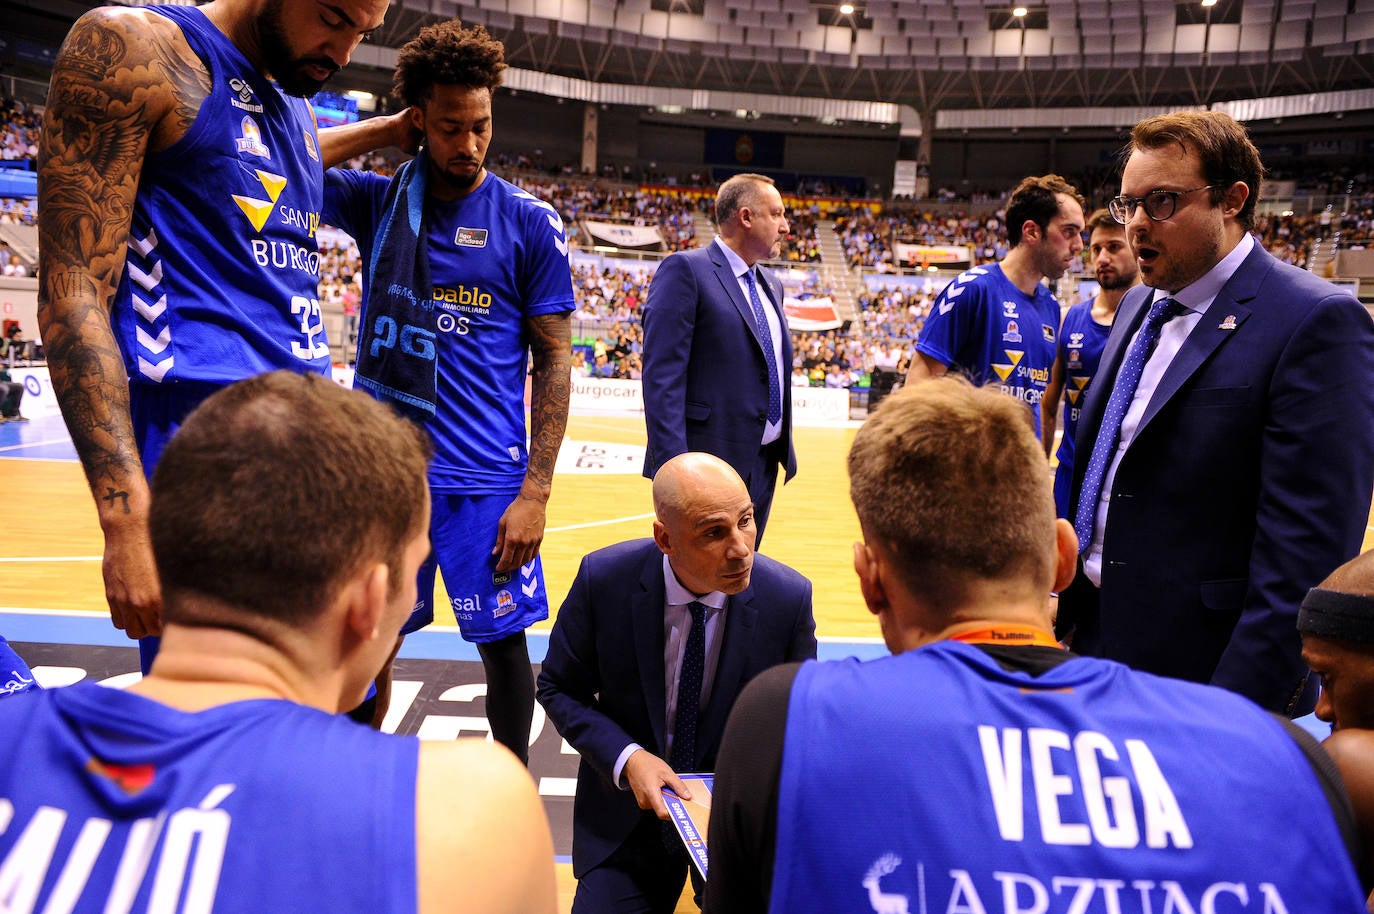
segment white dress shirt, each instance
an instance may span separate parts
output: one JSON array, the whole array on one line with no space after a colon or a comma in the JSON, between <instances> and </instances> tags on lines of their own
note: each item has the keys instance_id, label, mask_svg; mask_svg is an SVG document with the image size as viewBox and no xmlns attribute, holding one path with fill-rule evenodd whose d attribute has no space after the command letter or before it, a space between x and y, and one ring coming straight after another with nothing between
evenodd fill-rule
<instances>
[{"instance_id":1,"label":"white dress shirt","mask_svg":"<svg viewBox=\"0 0 1374 914\"><path fill-rule=\"evenodd\" d=\"M752 314L752 307L748 284L744 276L752 269L755 274L755 282L769 327L769 333L775 355L775 362L777 366L780 396L789 396L789 378L785 372L791 371L791 366L783 363L782 333L788 332L781 324L777 308L770 306L772 295L769 285L758 270L749 266L717 236L714 241L724 253L735 276L744 301ZM761 443L768 444L780 439L782 431L782 419L775 423L766 423Z\"/></svg>"},{"instance_id":2,"label":"white dress shirt","mask_svg":"<svg viewBox=\"0 0 1374 914\"><path fill-rule=\"evenodd\" d=\"M697 601L707 607L705 618L705 658L699 707L704 711L709 700L721 650L723 621L729 597L721 591L714 591L699 597L691 592L678 581L666 554L662 559L665 588L664 624L665 730L664 760L670 755L675 729L680 671L692 622L689 604ZM630 756L642 746L632 742L618 755L613 771L615 783L624 790L629 786L622 781L623 768Z\"/></svg>"}]
</instances>

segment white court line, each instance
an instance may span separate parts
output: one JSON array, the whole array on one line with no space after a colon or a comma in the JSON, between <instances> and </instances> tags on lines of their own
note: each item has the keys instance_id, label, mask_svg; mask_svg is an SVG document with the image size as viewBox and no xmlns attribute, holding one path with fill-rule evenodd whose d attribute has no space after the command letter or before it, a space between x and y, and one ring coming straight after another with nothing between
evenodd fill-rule
<instances>
[{"instance_id":1,"label":"white court line","mask_svg":"<svg viewBox=\"0 0 1374 914\"><path fill-rule=\"evenodd\" d=\"M32 442L24 442L19 444L0 447L0 452L5 452L35 447L39 447L53 445L70 444L72 442L68 436L61 439L54 439ZM60 459L58 458L36 458L39 459Z\"/></svg>"},{"instance_id":2,"label":"white court line","mask_svg":"<svg viewBox=\"0 0 1374 914\"><path fill-rule=\"evenodd\" d=\"M0 557L0 563L48 563L101 561L103 557L99 555L93 556L48 556L26 557Z\"/></svg>"},{"instance_id":3,"label":"white court line","mask_svg":"<svg viewBox=\"0 0 1374 914\"><path fill-rule=\"evenodd\" d=\"M545 533L555 533L587 528L611 525L626 522L652 518L656 516L652 513L627 516L605 520L549 528Z\"/></svg>"}]
</instances>

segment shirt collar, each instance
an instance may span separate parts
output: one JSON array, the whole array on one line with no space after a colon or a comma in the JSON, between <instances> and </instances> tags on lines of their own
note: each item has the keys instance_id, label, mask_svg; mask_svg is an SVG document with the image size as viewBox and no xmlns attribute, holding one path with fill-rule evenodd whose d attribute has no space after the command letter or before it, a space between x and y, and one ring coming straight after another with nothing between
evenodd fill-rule
<instances>
[{"instance_id":1,"label":"shirt collar","mask_svg":"<svg viewBox=\"0 0 1374 914\"><path fill-rule=\"evenodd\" d=\"M705 595L698 597L680 583L672 569L668 556L664 554L663 559L663 571L665 586L666 602L667 606L685 606L692 602L699 602L715 610L721 610L725 608L729 597L721 591L713 591Z\"/></svg>"},{"instance_id":2,"label":"shirt collar","mask_svg":"<svg viewBox=\"0 0 1374 914\"><path fill-rule=\"evenodd\" d=\"M1238 269L1244 260L1250 253L1255 243L1253 237L1247 231L1233 250L1229 253L1202 277L1170 297L1191 311L1203 313ZM1169 295L1161 290L1156 290L1155 299L1162 295Z\"/></svg>"},{"instance_id":3,"label":"shirt collar","mask_svg":"<svg viewBox=\"0 0 1374 914\"><path fill-rule=\"evenodd\" d=\"M733 274L737 279L742 277L745 273L750 272L751 268L742 258L727 245L718 234L714 240L724 254L729 264Z\"/></svg>"}]
</instances>

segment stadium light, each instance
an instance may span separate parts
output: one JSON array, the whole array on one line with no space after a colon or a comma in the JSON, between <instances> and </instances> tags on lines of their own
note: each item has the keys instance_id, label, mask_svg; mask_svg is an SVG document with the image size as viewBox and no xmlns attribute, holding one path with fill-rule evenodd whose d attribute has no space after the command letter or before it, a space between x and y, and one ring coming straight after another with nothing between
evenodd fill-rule
<instances>
[{"instance_id":1,"label":"stadium light","mask_svg":"<svg viewBox=\"0 0 1374 914\"><path fill-rule=\"evenodd\" d=\"M1028 9L1023 6L1018 6L1012 9L1012 15L1018 18L1022 18L1027 15Z\"/></svg>"},{"instance_id":2,"label":"stadium light","mask_svg":"<svg viewBox=\"0 0 1374 914\"><path fill-rule=\"evenodd\" d=\"M850 3L842 3L839 8L840 13L844 15L852 15L856 8Z\"/></svg>"}]
</instances>

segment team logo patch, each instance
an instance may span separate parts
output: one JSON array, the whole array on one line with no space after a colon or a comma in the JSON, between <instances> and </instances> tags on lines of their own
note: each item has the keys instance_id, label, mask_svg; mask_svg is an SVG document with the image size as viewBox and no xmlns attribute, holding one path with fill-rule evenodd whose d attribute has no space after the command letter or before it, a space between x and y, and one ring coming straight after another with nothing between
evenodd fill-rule
<instances>
[{"instance_id":1,"label":"team logo patch","mask_svg":"<svg viewBox=\"0 0 1374 914\"><path fill-rule=\"evenodd\" d=\"M1018 343L1022 341L1022 336L1019 332L1019 327L1017 322L1013 320L1006 323L1006 329L1002 337L1004 341L1012 343Z\"/></svg>"},{"instance_id":2,"label":"team logo patch","mask_svg":"<svg viewBox=\"0 0 1374 914\"><path fill-rule=\"evenodd\" d=\"M516 607L512 596L510 592L503 589L496 594L496 598L497 606L493 613L493 618L499 618L513 611Z\"/></svg>"},{"instance_id":3,"label":"team logo patch","mask_svg":"<svg viewBox=\"0 0 1374 914\"><path fill-rule=\"evenodd\" d=\"M1055 340L1055 329L1052 325L1046 324L1042 324L1042 336L1045 342L1053 343Z\"/></svg>"},{"instance_id":4,"label":"team logo patch","mask_svg":"<svg viewBox=\"0 0 1374 914\"><path fill-rule=\"evenodd\" d=\"M488 230L484 229L459 227L455 237L455 244L462 247L484 248L487 244Z\"/></svg>"},{"instance_id":5,"label":"team logo patch","mask_svg":"<svg viewBox=\"0 0 1374 914\"><path fill-rule=\"evenodd\" d=\"M239 152L247 153L268 159L272 158L270 151L262 141L261 130L252 118L246 115L242 119L241 126L242 136L236 140L236 146Z\"/></svg>"},{"instance_id":6,"label":"team logo patch","mask_svg":"<svg viewBox=\"0 0 1374 914\"><path fill-rule=\"evenodd\" d=\"M491 579L493 587L499 587L509 583L512 577L511 572L494 572Z\"/></svg>"}]
</instances>

